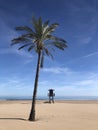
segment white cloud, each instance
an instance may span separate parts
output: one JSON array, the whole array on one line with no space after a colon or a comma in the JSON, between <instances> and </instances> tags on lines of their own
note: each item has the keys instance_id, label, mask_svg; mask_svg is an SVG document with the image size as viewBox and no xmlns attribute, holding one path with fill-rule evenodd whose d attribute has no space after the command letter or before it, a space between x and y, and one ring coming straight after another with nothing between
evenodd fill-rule
<instances>
[{"instance_id":1,"label":"white cloud","mask_svg":"<svg viewBox=\"0 0 98 130\"><path fill-rule=\"evenodd\" d=\"M89 90L89 87L97 87L98 85L98 74L96 73L86 72L82 72L84 73L76 73L76 75L77 81L76 79L72 82L68 84L78 87L76 88L80 87L84 87L83 88L87 87ZM73 74L72 76L74 76ZM79 77L80 77L80 78L79 79Z\"/></svg>"},{"instance_id":2,"label":"white cloud","mask_svg":"<svg viewBox=\"0 0 98 130\"><path fill-rule=\"evenodd\" d=\"M50 68L43 68L42 71L44 72L48 72L56 74L65 73L67 74L71 72L69 69L70 68L65 68L61 67L63 68L57 67L52 68L54 67Z\"/></svg>"},{"instance_id":3,"label":"white cloud","mask_svg":"<svg viewBox=\"0 0 98 130\"><path fill-rule=\"evenodd\" d=\"M17 77L16 77L12 76L14 77L6 77L1 79L3 80L0 79L1 80L0 83L0 95L3 96L1 95L6 96L26 96L30 95L31 97L32 91L31 93L32 88L32 84L29 83L28 79L24 78L25 79Z\"/></svg>"},{"instance_id":4,"label":"white cloud","mask_svg":"<svg viewBox=\"0 0 98 130\"><path fill-rule=\"evenodd\" d=\"M86 55L81 58L87 58L98 54L98 50L97 52L94 52Z\"/></svg>"},{"instance_id":5,"label":"white cloud","mask_svg":"<svg viewBox=\"0 0 98 130\"><path fill-rule=\"evenodd\" d=\"M24 51L26 50L18 50L17 48L13 47L14 48L11 47L9 48L0 48L0 54L4 54L2 55L7 54L17 54L24 57L29 58L33 58L32 54L29 54L31 53Z\"/></svg>"},{"instance_id":6,"label":"white cloud","mask_svg":"<svg viewBox=\"0 0 98 130\"><path fill-rule=\"evenodd\" d=\"M32 54L29 54L31 53L24 51L26 50L19 50L15 49L12 51L14 51L19 55L29 58L33 58Z\"/></svg>"},{"instance_id":7,"label":"white cloud","mask_svg":"<svg viewBox=\"0 0 98 130\"><path fill-rule=\"evenodd\" d=\"M85 33L87 34L79 34L81 35L78 34L73 37L76 38L77 42L80 44L89 44L92 40L95 32L96 31L92 29L94 28L90 29L91 31L90 33L89 29L85 29L87 30L83 33L87 32ZM81 32L83 32L82 30ZM91 33L92 32L94 33Z\"/></svg>"},{"instance_id":8,"label":"white cloud","mask_svg":"<svg viewBox=\"0 0 98 130\"><path fill-rule=\"evenodd\" d=\"M65 96L69 95L70 96L72 95L77 96L81 95L88 96L88 95L97 96L98 94L98 74L93 72L94 73L90 72L73 72L68 75L67 76L60 74L60 78L59 80L55 75L55 77L52 81L52 83L50 78L50 80L51 84L48 85L47 83L47 87L48 86L55 89L56 95L60 95L64 96L65 94ZM55 79L58 79L58 80L55 81Z\"/></svg>"},{"instance_id":9,"label":"white cloud","mask_svg":"<svg viewBox=\"0 0 98 130\"><path fill-rule=\"evenodd\" d=\"M86 86L88 87L89 85L91 88L92 84L93 86L98 84L98 81L97 83L94 79L90 80L86 79L88 80L83 80L75 82L74 85L79 86L83 86L81 87Z\"/></svg>"},{"instance_id":10,"label":"white cloud","mask_svg":"<svg viewBox=\"0 0 98 130\"><path fill-rule=\"evenodd\" d=\"M46 77L48 78L42 77L44 78L39 80L38 95L42 95L43 96L47 94L49 88L51 88L55 89L56 96L63 95L61 96L73 95L77 96L78 95L98 95L98 74L96 73L87 72L83 72L82 74L78 72L75 72L71 73L67 76L60 74L62 71L59 72L61 79L55 80L57 79L56 75L54 79L53 78L51 83L51 78ZM17 76L13 77L6 77L2 78L0 84L1 92L5 91L5 94L10 93L18 95L19 92L22 95L27 93L28 95L32 95L33 83L31 82L30 84L29 80L32 80L26 77L22 78L24 77L21 78ZM27 92L28 90L28 94ZM57 75L57 72L56 73ZM22 92L23 91L25 92Z\"/></svg>"},{"instance_id":11,"label":"white cloud","mask_svg":"<svg viewBox=\"0 0 98 130\"><path fill-rule=\"evenodd\" d=\"M49 84L49 81L45 80L46 81L39 81L39 85L45 85Z\"/></svg>"},{"instance_id":12,"label":"white cloud","mask_svg":"<svg viewBox=\"0 0 98 130\"><path fill-rule=\"evenodd\" d=\"M77 58L73 60L70 60L69 63L77 62L77 61L87 58L97 55L98 55L98 50L97 52L93 52L85 55L81 57Z\"/></svg>"},{"instance_id":13,"label":"white cloud","mask_svg":"<svg viewBox=\"0 0 98 130\"><path fill-rule=\"evenodd\" d=\"M58 87L54 86L54 88L56 92L57 95L61 95L62 94L64 96L98 96L98 79L94 80L96 79L88 80L89 79L86 80L74 81L67 84L65 82L65 85Z\"/></svg>"},{"instance_id":14,"label":"white cloud","mask_svg":"<svg viewBox=\"0 0 98 130\"><path fill-rule=\"evenodd\" d=\"M87 36L82 36L82 37L79 41L84 44L87 44L91 42L92 38L91 36L85 37Z\"/></svg>"}]
</instances>

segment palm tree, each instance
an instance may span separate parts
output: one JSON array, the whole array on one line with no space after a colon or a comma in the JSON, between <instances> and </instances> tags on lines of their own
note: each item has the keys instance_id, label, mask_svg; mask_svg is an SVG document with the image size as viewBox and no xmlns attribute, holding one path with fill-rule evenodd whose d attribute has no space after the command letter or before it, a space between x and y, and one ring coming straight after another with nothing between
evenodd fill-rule
<instances>
[{"instance_id":1,"label":"palm tree","mask_svg":"<svg viewBox=\"0 0 98 130\"><path fill-rule=\"evenodd\" d=\"M36 97L38 85L39 72L41 67L43 67L43 63L44 57L45 55L50 56L53 58L52 54L50 53L49 48L53 50L54 50L54 47L56 47L62 50L64 50L65 47L67 47L66 42L66 41L62 39L52 35L52 34L55 30L55 28L59 25L58 23L54 23L49 25L49 20L43 23L41 17L37 19L34 17L33 16L32 21L33 29L29 28L31 27L26 26L16 27L16 31L21 31L25 34L22 34L22 35L18 37L13 39L11 45L15 45L20 43L21 46L18 48L19 50L25 47L28 47L28 51L32 51L30 50L34 49L38 56L36 72L34 87L32 102L31 111L29 117L29 121L35 121L35 111Z\"/></svg>"}]
</instances>

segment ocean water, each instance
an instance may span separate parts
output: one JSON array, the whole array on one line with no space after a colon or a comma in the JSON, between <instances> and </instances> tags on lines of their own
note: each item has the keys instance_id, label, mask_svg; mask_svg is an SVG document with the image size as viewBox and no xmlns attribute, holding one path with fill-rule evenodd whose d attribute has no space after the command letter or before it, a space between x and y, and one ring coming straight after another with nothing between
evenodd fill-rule
<instances>
[{"instance_id":1,"label":"ocean water","mask_svg":"<svg viewBox=\"0 0 98 130\"><path fill-rule=\"evenodd\" d=\"M98 100L98 96L56 96L55 95L54 100ZM30 96L0 96L0 100L30 100L33 98ZM39 96L38 95L37 100L48 100L48 96Z\"/></svg>"}]
</instances>

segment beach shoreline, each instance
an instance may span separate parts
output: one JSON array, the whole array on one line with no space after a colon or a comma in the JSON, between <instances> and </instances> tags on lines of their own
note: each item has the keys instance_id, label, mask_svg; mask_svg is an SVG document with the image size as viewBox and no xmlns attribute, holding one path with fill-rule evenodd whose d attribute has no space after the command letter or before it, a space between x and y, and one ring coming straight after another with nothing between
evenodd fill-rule
<instances>
[{"instance_id":1,"label":"beach shoreline","mask_svg":"<svg viewBox=\"0 0 98 130\"><path fill-rule=\"evenodd\" d=\"M55 100L54 103L63 103L76 104L98 104L98 100ZM22 100L17 99L19 100L15 99L12 99L14 100L0 100L0 104L4 104L8 103L6 104L13 103L23 103L23 102L27 103L31 103L33 101L29 99L25 100L26 99ZM48 104L49 103L50 105L49 100L36 100L36 104L43 103L44 103ZM51 104L52 104L52 103L51 102Z\"/></svg>"}]
</instances>

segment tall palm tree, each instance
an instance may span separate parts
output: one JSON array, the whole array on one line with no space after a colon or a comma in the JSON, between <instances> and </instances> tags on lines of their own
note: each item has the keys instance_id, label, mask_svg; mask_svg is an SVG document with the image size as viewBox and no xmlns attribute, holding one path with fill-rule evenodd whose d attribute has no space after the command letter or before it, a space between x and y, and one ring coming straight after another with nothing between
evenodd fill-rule
<instances>
[{"instance_id":1,"label":"tall palm tree","mask_svg":"<svg viewBox=\"0 0 98 130\"><path fill-rule=\"evenodd\" d=\"M32 102L31 111L29 116L29 120L31 121L35 121L35 111L36 97L38 84L39 72L41 67L43 67L43 63L44 57L45 55L50 56L53 58L52 54L50 53L49 48L51 49L55 49L53 48L56 47L62 50L67 47L66 42L66 41L62 39L52 35L52 34L55 30L58 25L59 25L58 23L54 23L49 25L49 20L45 22L42 22L42 18L41 17L37 19L34 17L32 18L32 22L33 28L31 29L30 27L26 26L16 27L16 31L21 31L25 34L22 34L22 35L18 37L13 39L11 45L21 44L19 45L22 45L18 48L19 50L25 47L28 47L28 51L32 51L30 50L34 49L38 56L36 72L34 87Z\"/></svg>"}]
</instances>

